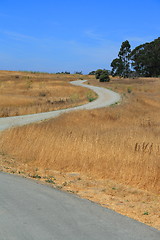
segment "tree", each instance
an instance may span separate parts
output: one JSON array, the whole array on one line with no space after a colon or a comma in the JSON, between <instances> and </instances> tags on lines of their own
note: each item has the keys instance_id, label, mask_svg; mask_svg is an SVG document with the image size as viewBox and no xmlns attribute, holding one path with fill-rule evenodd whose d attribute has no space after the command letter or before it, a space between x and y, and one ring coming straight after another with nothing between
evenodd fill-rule
<instances>
[{"instance_id":1,"label":"tree","mask_svg":"<svg viewBox=\"0 0 160 240\"><path fill-rule=\"evenodd\" d=\"M65 71L64 74L70 74L70 72L69 71Z\"/></svg>"},{"instance_id":2,"label":"tree","mask_svg":"<svg viewBox=\"0 0 160 240\"><path fill-rule=\"evenodd\" d=\"M99 79L100 75L104 72L103 71L102 69L99 69L95 71L95 75L96 79Z\"/></svg>"},{"instance_id":3,"label":"tree","mask_svg":"<svg viewBox=\"0 0 160 240\"><path fill-rule=\"evenodd\" d=\"M132 61L132 66L136 72L139 76L152 77L156 77L160 75L160 37L149 43L147 43L137 46L130 54L130 58Z\"/></svg>"},{"instance_id":4,"label":"tree","mask_svg":"<svg viewBox=\"0 0 160 240\"><path fill-rule=\"evenodd\" d=\"M123 42L122 43L120 50L118 54L118 58L114 59L111 64L112 70L112 75L115 76L117 75L123 77L128 77L130 72L130 64L129 57L131 52L131 48L130 44L128 40L127 40Z\"/></svg>"},{"instance_id":5,"label":"tree","mask_svg":"<svg viewBox=\"0 0 160 240\"><path fill-rule=\"evenodd\" d=\"M118 56L121 61L122 61L123 67L122 76L124 77L128 77L130 72L130 68L129 55L131 52L131 48L130 44L128 40L126 40L126 41L122 43Z\"/></svg>"},{"instance_id":6,"label":"tree","mask_svg":"<svg viewBox=\"0 0 160 240\"><path fill-rule=\"evenodd\" d=\"M112 69L111 74L113 76L121 76L123 71L123 63L121 59L117 58L113 60L111 64Z\"/></svg>"},{"instance_id":7,"label":"tree","mask_svg":"<svg viewBox=\"0 0 160 240\"><path fill-rule=\"evenodd\" d=\"M110 80L109 75L107 70L104 70L102 74L100 75L99 80L101 82L109 82Z\"/></svg>"},{"instance_id":8,"label":"tree","mask_svg":"<svg viewBox=\"0 0 160 240\"><path fill-rule=\"evenodd\" d=\"M91 71L91 73L90 71L88 75L95 75L95 71Z\"/></svg>"},{"instance_id":9,"label":"tree","mask_svg":"<svg viewBox=\"0 0 160 240\"><path fill-rule=\"evenodd\" d=\"M97 80L98 78L100 82L109 82L110 80L108 71L104 69L105 70L99 69L95 72L95 76Z\"/></svg>"}]
</instances>

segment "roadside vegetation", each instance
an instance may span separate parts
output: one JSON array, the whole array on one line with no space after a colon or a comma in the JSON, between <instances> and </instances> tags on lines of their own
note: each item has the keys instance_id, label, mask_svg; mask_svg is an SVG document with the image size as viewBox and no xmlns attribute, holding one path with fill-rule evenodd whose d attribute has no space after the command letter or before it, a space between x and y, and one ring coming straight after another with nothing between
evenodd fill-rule
<instances>
[{"instance_id":1,"label":"roadside vegetation","mask_svg":"<svg viewBox=\"0 0 160 240\"><path fill-rule=\"evenodd\" d=\"M88 102L88 96L92 96L92 98L96 98L96 96L93 92L88 90L84 88L73 86L69 83L72 80L82 79L82 75L78 74L70 74L66 73L60 74L52 74L33 72L14 72L0 71L0 117L4 117L22 115L43 112L51 111L83 104ZM84 76L85 79L89 79L90 76Z\"/></svg>"},{"instance_id":2,"label":"roadside vegetation","mask_svg":"<svg viewBox=\"0 0 160 240\"><path fill-rule=\"evenodd\" d=\"M105 206L150 225L160 229L160 199L159 195L160 191L160 107L160 79L156 78L122 79L116 78L111 78L110 82L100 82L95 79L88 81L88 84L98 85L109 88L121 93L123 99L121 104L116 104L108 108L86 111L79 111L66 114L54 119L40 123L11 129L1 133L0 146L1 150L1 170L22 174L26 176L41 176L39 177L34 177L57 186L57 188L66 190L78 194L83 197L96 201Z\"/></svg>"},{"instance_id":3,"label":"roadside vegetation","mask_svg":"<svg viewBox=\"0 0 160 240\"><path fill-rule=\"evenodd\" d=\"M109 82L110 80L109 74L107 70L98 69L98 70L94 72L96 73L94 73L97 80L98 78L100 82Z\"/></svg>"}]
</instances>

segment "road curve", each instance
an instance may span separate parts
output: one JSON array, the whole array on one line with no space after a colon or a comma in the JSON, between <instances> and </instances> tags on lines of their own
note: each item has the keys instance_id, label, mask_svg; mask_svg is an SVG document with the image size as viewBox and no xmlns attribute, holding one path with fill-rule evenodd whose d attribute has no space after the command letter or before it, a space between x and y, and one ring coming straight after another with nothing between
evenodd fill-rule
<instances>
[{"instance_id":1,"label":"road curve","mask_svg":"<svg viewBox=\"0 0 160 240\"><path fill-rule=\"evenodd\" d=\"M82 84L87 80L78 80L76 81L72 81L71 84L88 88L92 90L98 94L98 98L96 100L89 103L85 104L84 105L66 109L63 109L55 111L40 113L30 115L16 116L14 117L0 118L0 131L13 127L18 126L40 121L51 118L56 117L62 114L63 113L65 113L77 110L90 109L100 108L108 106L117 102L120 100L120 95L110 90L104 88Z\"/></svg>"},{"instance_id":2,"label":"road curve","mask_svg":"<svg viewBox=\"0 0 160 240\"><path fill-rule=\"evenodd\" d=\"M160 232L157 230L127 217L121 215L111 210L102 207L85 199L81 199L74 195L66 193L44 185L39 184L34 181L16 176L0 172L0 240L83 240L144 240L160 240ZM120 100L120 96L117 94L111 91L88 85L83 85L95 91L99 96L99 98L93 102L70 109L56 111L47 113L43 113L16 117L2 118L0 120L0 129L3 130L12 127L26 124L54 117L59 115L64 112L83 109L93 109L97 107L104 107L114 103ZM71 83L73 84L81 86L82 81L78 81Z\"/></svg>"},{"instance_id":3,"label":"road curve","mask_svg":"<svg viewBox=\"0 0 160 240\"><path fill-rule=\"evenodd\" d=\"M0 239L3 240L160 240L160 232L157 230L127 217L121 215L113 211L100 206L87 200L81 199L77 196L54 189L44 185L39 184L29 179L22 178L18 176L0 173Z\"/></svg>"}]
</instances>

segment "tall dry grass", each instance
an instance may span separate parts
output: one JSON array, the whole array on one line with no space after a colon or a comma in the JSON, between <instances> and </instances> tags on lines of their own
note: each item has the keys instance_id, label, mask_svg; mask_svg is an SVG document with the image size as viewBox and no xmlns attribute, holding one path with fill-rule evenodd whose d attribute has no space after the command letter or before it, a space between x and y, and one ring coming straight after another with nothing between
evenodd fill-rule
<instances>
[{"instance_id":1,"label":"tall dry grass","mask_svg":"<svg viewBox=\"0 0 160 240\"><path fill-rule=\"evenodd\" d=\"M95 180L97 178L111 179L124 184L138 187L152 192L158 194L160 190L160 110L159 102L160 98L159 92L160 86L160 82L156 80L153 83L144 81L141 85L132 79L132 93L128 93L128 83L123 83L111 82L112 88L116 87L119 92L125 89L125 101L119 106L89 111L83 111L71 113L63 115L58 118L38 124L12 129L3 133L0 142L1 151L6 152L17 157L19 162L35 168L52 169L65 172L79 172L94 176Z\"/></svg>"},{"instance_id":2,"label":"tall dry grass","mask_svg":"<svg viewBox=\"0 0 160 240\"><path fill-rule=\"evenodd\" d=\"M4 117L20 115L51 111L64 108L72 107L76 105L80 105L86 103L88 100L89 90L69 84L70 80L76 80L82 76L79 75L53 74L46 74L18 72L14 72L0 71L0 117ZM89 76L84 76L83 77L87 78Z\"/></svg>"}]
</instances>

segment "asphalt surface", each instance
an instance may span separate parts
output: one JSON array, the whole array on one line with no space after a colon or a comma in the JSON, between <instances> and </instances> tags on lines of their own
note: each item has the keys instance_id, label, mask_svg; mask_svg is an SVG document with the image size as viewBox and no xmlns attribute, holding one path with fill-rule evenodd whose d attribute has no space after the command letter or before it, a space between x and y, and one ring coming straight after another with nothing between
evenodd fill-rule
<instances>
[{"instance_id":1,"label":"asphalt surface","mask_svg":"<svg viewBox=\"0 0 160 240\"><path fill-rule=\"evenodd\" d=\"M160 240L160 232L150 227L129 218L121 215L113 211L100 206L87 200L81 199L74 195L63 192L44 185L39 184L34 181L16 176L3 173L0 173L0 240Z\"/></svg>"},{"instance_id":2,"label":"asphalt surface","mask_svg":"<svg viewBox=\"0 0 160 240\"><path fill-rule=\"evenodd\" d=\"M121 215L113 211L100 206L87 200L81 199L75 196L38 183L34 181L13 175L7 174L0 172L0 240L83 240L160 240L160 231L157 230L127 217ZM83 86L93 89L99 96L99 98L93 102L77 107L70 109L38 114L7 118L0 118L0 129L3 130L14 126L18 126L38 121L57 116L65 112L83 109L93 109L107 106L120 100L120 96L117 94L111 91L88 85ZM72 84L81 85L83 81L77 81Z\"/></svg>"},{"instance_id":3,"label":"asphalt surface","mask_svg":"<svg viewBox=\"0 0 160 240\"><path fill-rule=\"evenodd\" d=\"M99 97L94 101L88 103L84 105L76 107L65 109L49 112L40 113L36 114L19 116L3 118L0 118L0 131L4 130L11 127L19 126L35 122L41 121L61 115L61 114L73 111L87 109L92 109L105 107L120 101L120 95L110 90L104 88L92 86L84 84L85 80L77 80L79 81L75 81L71 82L71 84L88 88L94 91L98 94Z\"/></svg>"}]
</instances>

